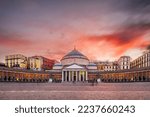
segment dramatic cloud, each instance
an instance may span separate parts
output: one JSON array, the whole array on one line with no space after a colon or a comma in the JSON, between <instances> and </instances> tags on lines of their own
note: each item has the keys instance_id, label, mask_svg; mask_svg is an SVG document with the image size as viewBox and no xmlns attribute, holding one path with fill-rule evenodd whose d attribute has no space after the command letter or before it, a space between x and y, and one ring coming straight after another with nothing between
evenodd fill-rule
<instances>
[{"instance_id":1,"label":"dramatic cloud","mask_svg":"<svg viewBox=\"0 0 150 117\"><path fill-rule=\"evenodd\" d=\"M110 50L114 49L113 56L119 56L126 52L128 50L132 48L139 48L143 49L147 47L150 43L150 41L149 39L145 40L143 38L144 35L148 33L149 33L150 29L150 23L140 23L138 24L132 24L120 29L117 31L113 33L104 35L91 35L85 36L80 39L80 43L87 43L84 46L84 48L92 47L94 46L98 46L99 43L103 43L104 44L100 44L99 49L105 51L106 53L110 53ZM100 54L100 51L99 52Z\"/></svg>"},{"instance_id":2,"label":"dramatic cloud","mask_svg":"<svg viewBox=\"0 0 150 117\"><path fill-rule=\"evenodd\" d=\"M136 13L140 12L145 13L149 13L150 11L150 1L148 0L127 0L128 2L128 10L130 10L134 12L135 13L136 11Z\"/></svg>"},{"instance_id":3,"label":"dramatic cloud","mask_svg":"<svg viewBox=\"0 0 150 117\"><path fill-rule=\"evenodd\" d=\"M14 48L20 48L21 46L21 48L25 47L30 44L32 43L30 42L32 41L23 39L23 37L19 35L15 34L3 33L1 31L0 36L0 46Z\"/></svg>"},{"instance_id":4,"label":"dramatic cloud","mask_svg":"<svg viewBox=\"0 0 150 117\"><path fill-rule=\"evenodd\" d=\"M70 51L76 46L77 49L85 54L90 59L107 60L111 60L118 59L119 56L124 55L127 51L133 58L138 56L129 50L139 50L135 53L143 52L150 43L150 2L149 0L43 0L27 0L23 1L17 0L1 0L0 3L0 56L4 55L18 53L24 54L28 56L35 55L41 55L50 58L57 59L61 59L66 53Z\"/></svg>"}]
</instances>

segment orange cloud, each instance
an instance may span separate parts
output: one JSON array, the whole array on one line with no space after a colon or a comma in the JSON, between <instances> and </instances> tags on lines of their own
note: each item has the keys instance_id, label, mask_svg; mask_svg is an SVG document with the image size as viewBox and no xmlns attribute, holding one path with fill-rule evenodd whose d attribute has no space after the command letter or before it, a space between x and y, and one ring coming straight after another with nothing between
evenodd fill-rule
<instances>
[{"instance_id":1,"label":"orange cloud","mask_svg":"<svg viewBox=\"0 0 150 117\"><path fill-rule=\"evenodd\" d=\"M41 55L50 58L59 60L76 46L76 48L84 54L90 59L109 60L114 59L118 59L119 56L124 55L124 53L130 49L135 48L144 48L148 45L150 44L150 40L145 40L143 37L147 32L150 28L149 29L150 25L134 25L126 27L123 28L113 33L109 34L93 35L95 34L85 35L81 33L83 32L73 32L73 30L70 30L69 34L64 32L66 32L66 30L59 36L50 36L53 34L42 36L42 34L41 37L36 36L40 39L39 40L31 39L33 40L28 40L21 36L12 34L4 34L0 33L0 46L3 46L18 49L18 53L20 53L21 48L25 54L28 55L28 53L35 55Z\"/></svg>"},{"instance_id":2,"label":"orange cloud","mask_svg":"<svg viewBox=\"0 0 150 117\"><path fill-rule=\"evenodd\" d=\"M19 48L17 49L21 48L20 49L24 47L27 47L28 44L28 47L31 43L31 41L23 38L22 36L13 34L8 34L10 33L5 34L1 33L0 36L0 46L6 47Z\"/></svg>"},{"instance_id":3,"label":"orange cloud","mask_svg":"<svg viewBox=\"0 0 150 117\"><path fill-rule=\"evenodd\" d=\"M131 25L127 27L123 28L117 32L117 31L111 34L97 35L90 35L82 36L78 41L78 45L82 50L89 51L89 53L87 52L91 58L99 58L99 56L103 56L100 58L105 58L114 57L114 58L118 57L122 55L128 50L132 48L139 48L144 49L150 44L150 40L146 40L142 37L149 31L150 28L150 25L145 25L140 24L136 25ZM92 51L88 50L91 49Z\"/></svg>"}]
</instances>

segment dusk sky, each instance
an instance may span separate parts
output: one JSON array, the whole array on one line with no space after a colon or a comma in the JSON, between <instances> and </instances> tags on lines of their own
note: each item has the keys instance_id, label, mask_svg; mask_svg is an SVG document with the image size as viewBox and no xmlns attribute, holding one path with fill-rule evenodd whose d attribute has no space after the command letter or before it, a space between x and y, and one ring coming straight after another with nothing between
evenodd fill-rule
<instances>
[{"instance_id":1,"label":"dusk sky","mask_svg":"<svg viewBox=\"0 0 150 117\"><path fill-rule=\"evenodd\" d=\"M0 61L3 61L5 55L14 54L22 54L28 56L41 55L50 58L60 60L64 55L70 51L76 46L77 49L83 53L91 60L110 60L108 61L116 60L123 55L130 55L133 59L141 55L144 50L146 50L147 46L150 45L150 0L0 0Z\"/></svg>"}]
</instances>

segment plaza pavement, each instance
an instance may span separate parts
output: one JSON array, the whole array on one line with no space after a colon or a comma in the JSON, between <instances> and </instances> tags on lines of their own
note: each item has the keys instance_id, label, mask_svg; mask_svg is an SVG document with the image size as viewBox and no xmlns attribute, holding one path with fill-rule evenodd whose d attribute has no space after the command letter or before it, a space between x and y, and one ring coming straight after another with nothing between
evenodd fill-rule
<instances>
[{"instance_id":1,"label":"plaza pavement","mask_svg":"<svg viewBox=\"0 0 150 117\"><path fill-rule=\"evenodd\" d=\"M11 100L9 99L25 100L101 100L105 99L107 100L109 99L114 100L118 99L129 100L135 99L136 100L145 100L150 99L150 82L141 82L135 83L137 82L129 83L100 83L96 84L88 83L11 83L1 82L0 85L0 97L1 101L2 99Z\"/></svg>"}]
</instances>

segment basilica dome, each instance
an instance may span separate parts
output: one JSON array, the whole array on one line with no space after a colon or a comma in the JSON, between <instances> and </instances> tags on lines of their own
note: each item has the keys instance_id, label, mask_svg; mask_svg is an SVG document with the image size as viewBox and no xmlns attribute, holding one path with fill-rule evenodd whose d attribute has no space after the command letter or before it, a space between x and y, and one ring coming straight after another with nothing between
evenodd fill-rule
<instances>
[{"instance_id":1,"label":"basilica dome","mask_svg":"<svg viewBox=\"0 0 150 117\"><path fill-rule=\"evenodd\" d=\"M84 65L88 65L89 63L89 59L84 55L80 52L77 50L75 49L73 50L64 56L61 60L62 65L68 65L73 64L76 63L74 64Z\"/></svg>"}]
</instances>

